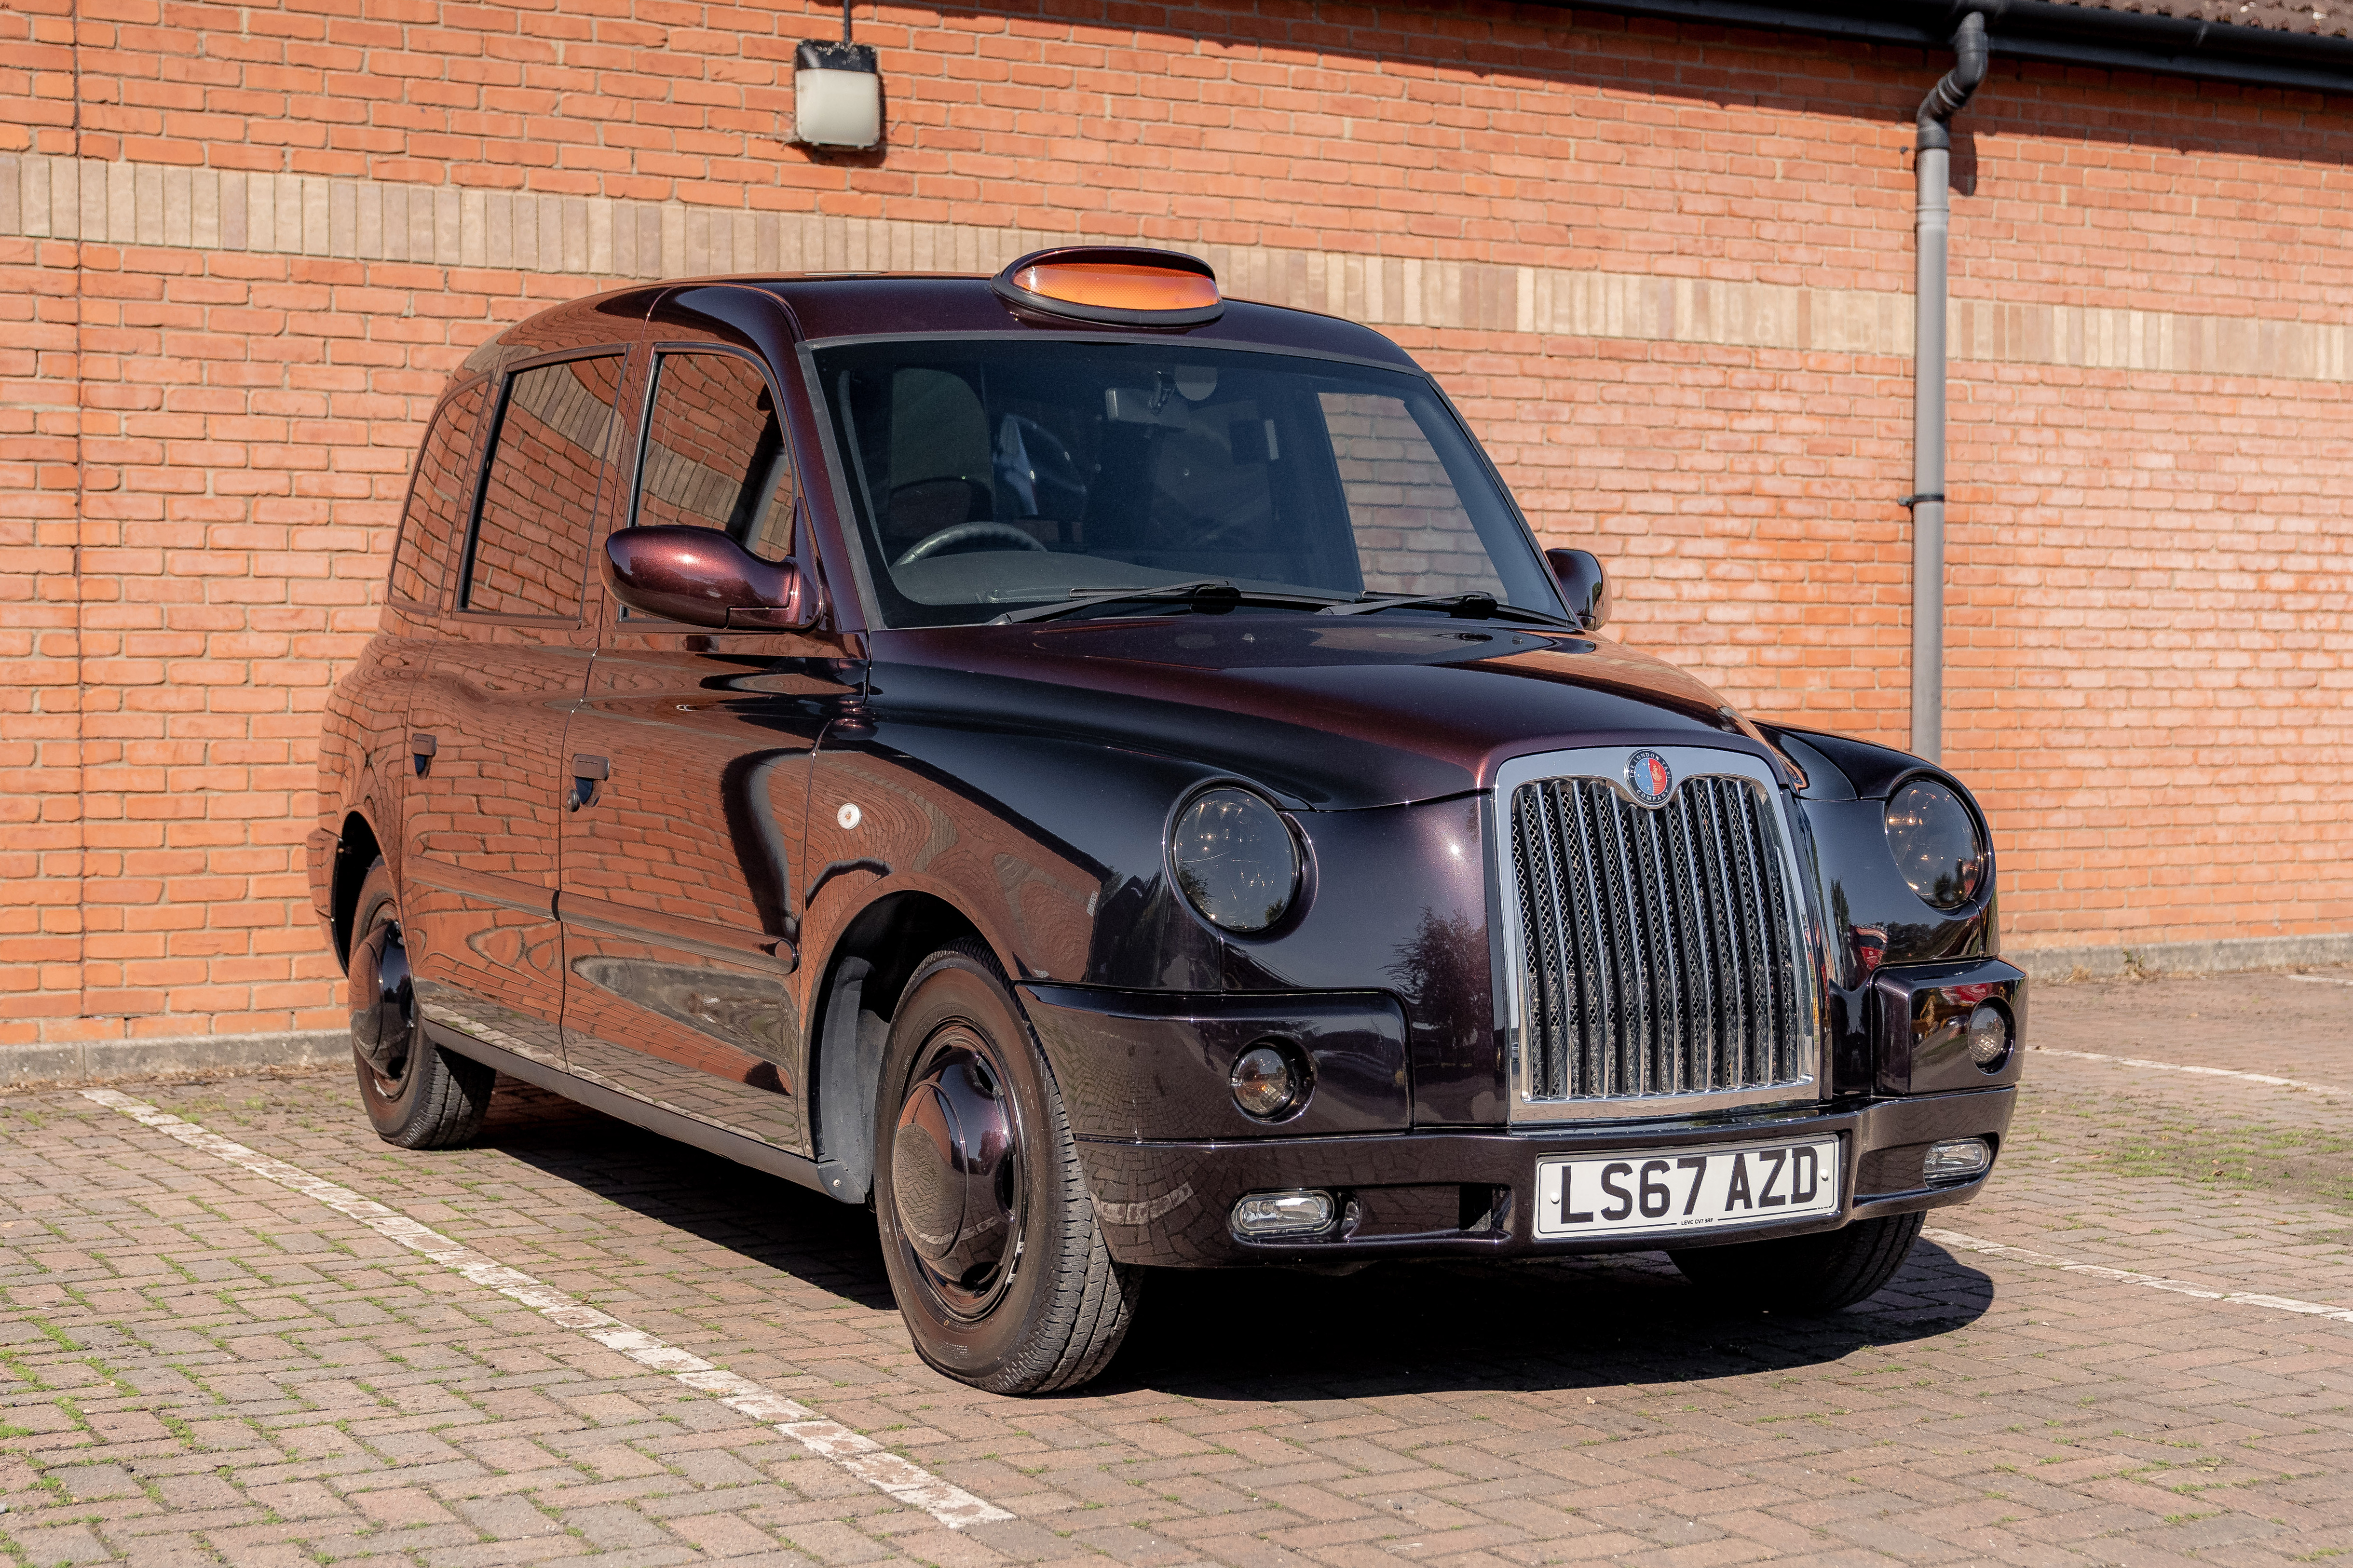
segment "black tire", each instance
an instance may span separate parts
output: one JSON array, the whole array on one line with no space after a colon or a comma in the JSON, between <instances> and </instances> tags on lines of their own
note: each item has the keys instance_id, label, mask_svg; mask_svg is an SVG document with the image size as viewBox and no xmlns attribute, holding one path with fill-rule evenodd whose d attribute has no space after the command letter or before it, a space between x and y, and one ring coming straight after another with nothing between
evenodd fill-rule
<instances>
[{"instance_id":1,"label":"black tire","mask_svg":"<svg viewBox=\"0 0 2353 1568\"><path fill-rule=\"evenodd\" d=\"M1876 1295L1894 1277L1922 1231L1926 1215L1915 1213L1858 1221L1835 1231L1795 1237L1671 1251L1669 1257L1692 1283L1761 1307L1793 1312L1821 1313L1837 1310Z\"/></svg>"},{"instance_id":2,"label":"black tire","mask_svg":"<svg viewBox=\"0 0 2353 1568\"><path fill-rule=\"evenodd\" d=\"M385 863L379 858L363 882L353 920L352 963L347 982L353 1021L354 1061L362 1104L376 1134L389 1143L410 1149L443 1149L471 1142L484 1122L497 1076L495 1069L430 1045L423 1037L408 984L396 891ZM375 1059L362 1046L363 1039L374 1046Z\"/></svg>"},{"instance_id":3,"label":"black tire","mask_svg":"<svg viewBox=\"0 0 2353 1568\"><path fill-rule=\"evenodd\" d=\"M1071 1388L1090 1381L1109 1363L1134 1321L1141 1274L1113 1260L1101 1235L1053 1075L995 964L977 944L935 952L917 969L894 1013L876 1101L874 1197L880 1240L893 1291L919 1354L940 1372L987 1392L1027 1394Z\"/></svg>"}]
</instances>

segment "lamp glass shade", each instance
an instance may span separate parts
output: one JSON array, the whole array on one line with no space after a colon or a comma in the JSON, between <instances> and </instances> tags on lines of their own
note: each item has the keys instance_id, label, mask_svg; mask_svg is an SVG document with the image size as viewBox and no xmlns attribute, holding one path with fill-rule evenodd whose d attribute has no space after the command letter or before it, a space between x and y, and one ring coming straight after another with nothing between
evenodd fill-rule
<instances>
[{"instance_id":1,"label":"lamp glass shade","mask_svg":"<svg viewBox=\"0 0 2353 1568\"><path fill-rule=\"evenodd\" d=\"M795 82L795 139L807 146L871 149L881 141L881 80L870 46L804 44L797 50Z\"/></svg>"}]
</instances>

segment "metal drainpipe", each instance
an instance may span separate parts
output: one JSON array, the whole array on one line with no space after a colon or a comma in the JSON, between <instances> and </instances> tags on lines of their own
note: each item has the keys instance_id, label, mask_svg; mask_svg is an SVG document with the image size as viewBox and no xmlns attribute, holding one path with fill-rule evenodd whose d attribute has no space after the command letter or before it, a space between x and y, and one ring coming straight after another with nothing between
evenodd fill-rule
<instances>
[{"instance_id":1,"label":"metal drainpipe","mask_svg":"<svg viewBox=\"0 0 2353 1568\"><path fill-rule=\"evenodd\" d=\"M1911 751L1932 763L1941 761L1943 689L1945 457L1950 120L1968 100L1988 72L1989 51L1984 16L1974 10L1963 16L1953 41L1957 61L1922 100L1916 118L1915 471L1912 494L1902 502L1912 510L1914 542L1912 614L1913 629Z\"/></svg>"}]
</instances>

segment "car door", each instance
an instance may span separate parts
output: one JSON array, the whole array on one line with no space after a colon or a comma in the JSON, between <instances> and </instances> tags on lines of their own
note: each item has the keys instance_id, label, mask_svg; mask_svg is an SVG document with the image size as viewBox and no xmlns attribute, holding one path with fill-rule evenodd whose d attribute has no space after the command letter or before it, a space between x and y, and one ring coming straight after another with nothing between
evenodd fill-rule
<instances>
[{"instance_id":1,"label":"car door","mask_svg":"<svg viewBox=\"0 0 2353 1568\"><path fill-rule=\"evenodd\" d=\"M625 353L607 350L518 366L497 379L491 442L457 571L452 609L409 706L409 745L414 771L406 821L404 929L424 1017L549 1065L561 1065L562 952L554 910L561 803L569 780L563 752L565 726L585 691L595 649L595 629L584 617L584 583L614 444L615 408L627 366Z\"/></svg>"},{"instance_id":2,"label":"car door","mask_svg":"<svg viewBox=\"0 0 2353 1568\"><path fill-rule=\"evenodd\" d=\"M321 808L331 813L356 804L376 842L343 837L337 820L322 823L335 837L312 837L314 855L332 846L341 860L333 871L333 886L354 894L378 852L387 856L398 887L404 875L399 837L415 772L407 723L411 700L442 630L451 563L461 543L491 384L480 378L454 384L437 405L417 454L393 558L384 615L354 669L331 691L321 737ZM326 891L314 873L313 887Z\"/></svg>"},{"instance_id":3,"label":"car door","mask_svg":"<svg viewBox=\"0 0 2353 1568\"><path fill-rule=\"evenodd\" d=\"M796 972L804 810L810 753L844 685L839 638L829 635L706 630L660 620L607 601L598 659L567 743L579 808L565 816L561 903L567 962L564 1039L573 1072L794 1152L804 1152L802 979ZM655 312L649 394L638 436L633 500L622 523L723 528L754 554L776 561L805 548L794 447L778 386L741 336L679 306Z\"/></svg>"}]
</instances>

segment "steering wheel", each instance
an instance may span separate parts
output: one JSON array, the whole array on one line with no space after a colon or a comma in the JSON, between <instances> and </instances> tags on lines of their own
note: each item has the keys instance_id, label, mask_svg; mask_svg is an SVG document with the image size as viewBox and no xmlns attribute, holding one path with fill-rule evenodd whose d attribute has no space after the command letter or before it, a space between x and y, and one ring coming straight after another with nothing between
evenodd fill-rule
<instances>
[{"instance_id":1,"label":"steering wheel","mask_svg":"<svg viewBox=\"0 0 2353 1568\"><path fill-rule=\"evenodd\" d=\"M909 548L892 563L899 568L927 558L952 546L983 539L1001 541L1025 550L1043 552L1049 548L1031 534L1009 523L984 521L960 523L933 532Z\"/></svg>"}]
</instances>

